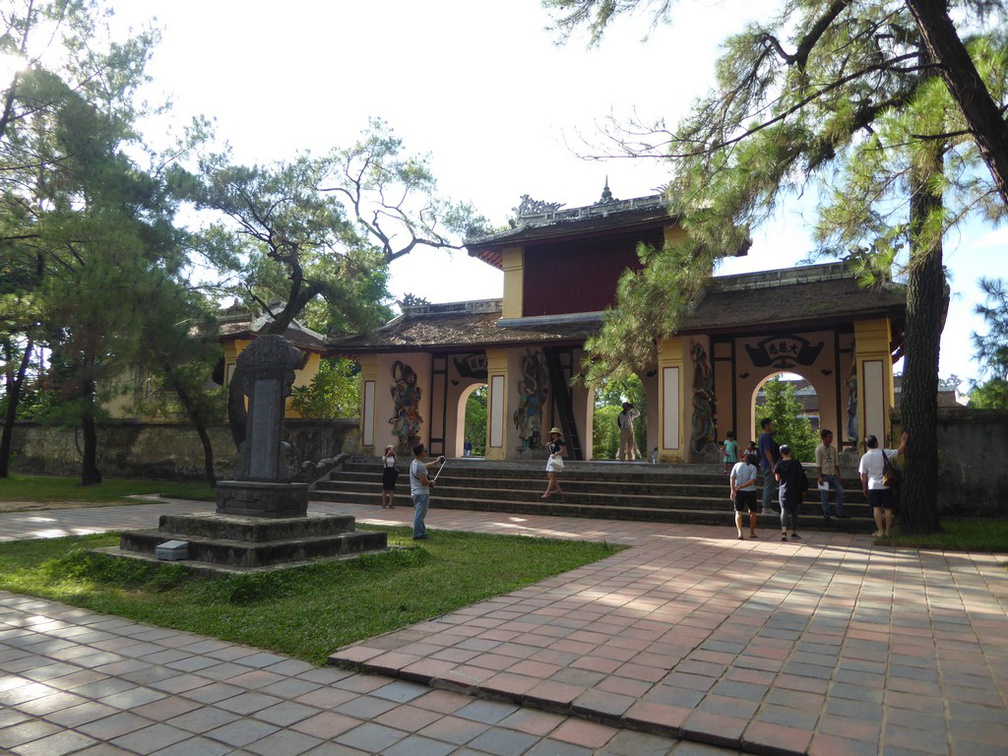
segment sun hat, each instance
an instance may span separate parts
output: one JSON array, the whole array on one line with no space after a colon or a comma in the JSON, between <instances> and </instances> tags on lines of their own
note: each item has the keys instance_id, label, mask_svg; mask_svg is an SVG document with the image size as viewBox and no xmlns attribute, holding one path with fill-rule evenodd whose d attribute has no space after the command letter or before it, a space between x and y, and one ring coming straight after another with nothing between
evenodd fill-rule
<instances>
[{"instance_id":1,"label":"sun hat","mask_svg":"<svg viewBox=\"0 0 1008 756\"><path fill-rule=\"evenodd\" d=\"M561 430L557 427L552 427L550 431L550 435L556 434L561 436L563 435Z\"/></svg>"}]
</instances>

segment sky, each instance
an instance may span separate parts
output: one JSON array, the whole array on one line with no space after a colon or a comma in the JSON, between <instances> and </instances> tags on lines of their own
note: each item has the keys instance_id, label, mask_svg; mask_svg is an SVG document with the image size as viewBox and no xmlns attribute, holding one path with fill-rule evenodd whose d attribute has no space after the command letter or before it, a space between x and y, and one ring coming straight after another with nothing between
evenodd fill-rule
<instances>
[{"instance_id":1,"label":"sky","mask_svg":"<svg viewBox=\"0 0 1008 756\"><path fill-rule=\"evenodd\" d=\"M582 37L560 46L539 0L427 0L376 0L323 3L316 0L113 0L118 27L157 25L163 38L147 71L154 77L151 100L167 94L173 101L172 117L181 123L198 114L215 119L217 132L231 144L235 161L258 163L289 159L304 149L319 152L351 144L372 116L385 119L411 153L427 153L443 195L470 202L495 225L503 225L524 194L573 207L596 202L606 181L619 200L656 193L668 174L661 161L584 159L583 154L599 151L601 129L609 119L664 117L670 123L711 85L719 43L755 13L765 12L771 0L682 0L669 24L650 29L647 19L626 17L614 24L599 46L588 50ZM941 348L940 377L976 378L969 334L987 329L972 311L980 296L976 281L982 275L1008 276L1004 260L1008 231L973 222L948 237L945 252L953 293ZM390 289L397 298L408 292L438 303L499 296L502 292L502 273L464 253L414 252L392 263ZM793 266L809 255L808 209L795 202L785 205L765 226L754 230L749 256L725 261L719 275Z\"/></svg>"}]
</instances>

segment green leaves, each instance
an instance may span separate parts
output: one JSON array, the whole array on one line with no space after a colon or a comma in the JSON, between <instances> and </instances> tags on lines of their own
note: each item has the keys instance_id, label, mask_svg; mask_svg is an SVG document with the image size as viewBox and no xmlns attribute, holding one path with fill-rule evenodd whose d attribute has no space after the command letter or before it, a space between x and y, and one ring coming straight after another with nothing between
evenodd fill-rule
<instances>
[{"instance_id":1,"label":"green leaves","mask_svg":"<svg viewBox=\"0 0 1008 756\"><path fill-rule=\"evenodd\" d=\"M777 443L790 445L792 449L792 457L804 462L814 461L818 439L809 421L804 415L803 404L797 399L793 383L776 377L763 385L766 402L758 412L758 418L770 417L774 423L774 439ZM753 433L758 436L760 430L757 423Z\"/></svg>"}]
</instances>

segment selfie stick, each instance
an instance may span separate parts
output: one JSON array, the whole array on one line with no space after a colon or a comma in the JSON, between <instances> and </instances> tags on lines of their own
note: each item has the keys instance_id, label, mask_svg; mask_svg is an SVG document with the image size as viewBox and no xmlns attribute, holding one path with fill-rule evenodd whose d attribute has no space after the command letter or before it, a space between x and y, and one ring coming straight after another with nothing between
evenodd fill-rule
<instances>
[{"instance_id":1,"label":"selfie stick","mask_svg":"<svg viewBox=\"0 0 1008 756\"><path fill-rule=\"evenodd\" d=\"M437 482L436 481L441 471L446 463L447 459L445 459L442 463L438 470L433 479L433 481Z\"/></svg>"}]
</instances>

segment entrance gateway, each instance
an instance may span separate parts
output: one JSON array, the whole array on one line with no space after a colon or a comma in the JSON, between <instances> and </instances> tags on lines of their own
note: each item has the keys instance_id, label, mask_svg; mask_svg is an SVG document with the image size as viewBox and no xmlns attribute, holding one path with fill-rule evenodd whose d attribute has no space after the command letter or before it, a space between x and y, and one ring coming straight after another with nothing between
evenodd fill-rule
<instances>
[{"instance_id":1,"label":"entrance gateway","mask_svg":"<svg viewBox=\"0 0 1008 756\"><path fill-rule=\"evenodd\" d=\"M676 218L670 216L660 195L621 201L607 198L591 206L567 209L523 201L516 227L466 242L469 255L504 271L503 299L403 306L401 314L371 335L340 340L332 345L359 360L362 372L361 439L365 452L374 453L393 443L403 450L423 441L433 455L463 456L463 431L460 408L474 385L488 385L486 459L513 460L545 456L542 446L552 426L563 429L569 458L591 460L594 391L580 380L586 339L599 331L605 309L615 304L616 283L624 270L642 268L635 250L641 241L657 246L684 236ZM843 262L712 278L675 335L658 342L656 363L638 372L647 397L648 452L656 447L661 462L685 463L709 460L719 438L733 428L741 445L755 437L755 392L768 377L783 372L796 373L811 383L819 400L820 426L832 429L841 448L853 447L867 434L888 438L893 400L893 363L902 354L905 295L903 286L888 281L872 289L861 288Z\"/></svg>"}]
</instances>

